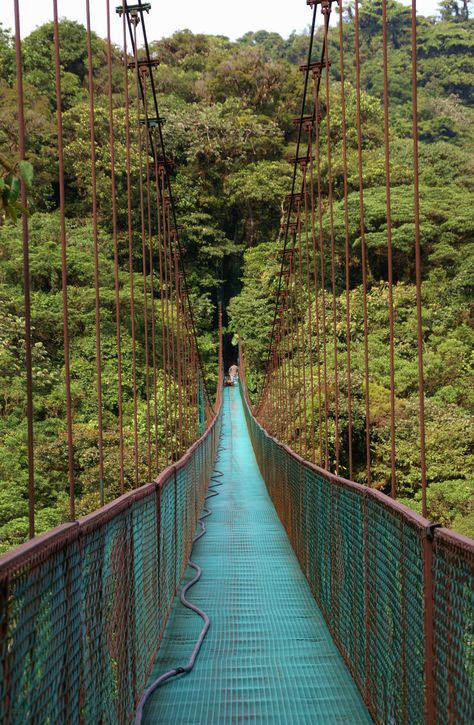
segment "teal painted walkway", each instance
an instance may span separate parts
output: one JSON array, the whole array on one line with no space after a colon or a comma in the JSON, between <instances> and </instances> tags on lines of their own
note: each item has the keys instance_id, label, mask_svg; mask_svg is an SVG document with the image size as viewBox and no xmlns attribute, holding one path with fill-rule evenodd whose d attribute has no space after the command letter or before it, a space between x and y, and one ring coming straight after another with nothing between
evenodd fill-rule
<instances>
[{"instance_id":1,"label":"teal painted walkway","mask_svg":"<svg viewBox=\"0 0 474 725\"><path fill-rule=\"evenodd\" d=\"M238 388L225 389L222 445L226 447L215 466L225 474L219 496L209 500L213 515L207 519L207 534L196 544L192 558L203 568L202 580L190 590L189 598L210 615L211 626L192 672L168 682L154 692L145 708L144 722L195 725L229 724L247 722L287 725L341 724L352 725L372 722L355 685L327 629L267 492L252 450ZM181 605L177 596L151 680L169 669L186 663L201 627L201 619Z\"/></svg>"}]
</instances>

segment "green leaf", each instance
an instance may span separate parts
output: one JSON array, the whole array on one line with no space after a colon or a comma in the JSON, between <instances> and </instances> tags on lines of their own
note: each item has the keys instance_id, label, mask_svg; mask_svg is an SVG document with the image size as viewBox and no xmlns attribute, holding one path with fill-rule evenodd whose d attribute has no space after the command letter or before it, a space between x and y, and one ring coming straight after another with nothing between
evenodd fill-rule
<instances>
[{"instance_id":1,"label":"green leaf","mask_svg":"<svg viewBox=\"0 0 474 725\"><path fill-rule=\"evenodd\" d=\"M9 199L9 203L13 205L17 200L19 195L20 187L20 181L17 177L13 177L12 180L10 188Z\"/></svg>"},{"instance_id":2,"label":"green leaf","mask_svg":"<svg viewBox=\"0 0 474 725\"><path fill-rule=\"evenodd\" d=\"M32 163L23 160L19 162L18 167L20 175L23 180L28 188L31 188L34 173Z\"/></svg>"}]
</instances>

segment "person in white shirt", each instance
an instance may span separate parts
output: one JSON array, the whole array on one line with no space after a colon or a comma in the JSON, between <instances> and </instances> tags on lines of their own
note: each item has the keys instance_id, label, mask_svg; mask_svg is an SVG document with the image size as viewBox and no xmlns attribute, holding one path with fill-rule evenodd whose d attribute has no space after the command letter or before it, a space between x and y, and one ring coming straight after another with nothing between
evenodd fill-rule
<instances>
[{"instance_id":1,"label":"person in white shirt","mask_svg":"<svg viewBox=\"0 0 474 725\"><path fill-rule=\"evenodd\" d=\"M232 364L229 369L229 374L232 385L236 381L238 374L238 368L236 364Z\"/></svg>"}]
</instances>

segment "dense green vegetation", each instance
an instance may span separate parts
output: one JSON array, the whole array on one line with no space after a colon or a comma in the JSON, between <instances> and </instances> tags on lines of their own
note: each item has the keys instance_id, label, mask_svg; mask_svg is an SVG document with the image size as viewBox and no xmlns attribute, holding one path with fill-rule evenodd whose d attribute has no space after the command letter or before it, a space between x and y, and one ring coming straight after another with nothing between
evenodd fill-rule
<instances>
[{"instance_id":1,"label":"dense green vegetation","mask_svg":"<svg viewBox=\"0 0 474 725\"><path fill-rule=\"evenodd\" d=\"M230 327L245 337L253 382L258 386L265 361L278 264L277 255L283 196L289 191L292 170L285 158L295 145L294 117L299 114L302 78L297 64L306 60L308 36L294 34L287 39L265 31L247 34L236 43L222 37L195 35L185 30L150 45L162 64L155 70L167 154L174 160L173 181L185 249L185 260L209 383L215 379L214 305L218 296L229 299ZM430 517L474 534L473 496L472 289L474 274L474 182L473 177L474 27L467 5L443 0L440 19L419 19L419 60L420 150L430 504ZM24 40L25 86L28 158L34 169L30 203L38 532L67 519L67 491L61 303L54 67L52 60L52 25L40 27ZM80 514L93 509L99 502L95 397L90 393L95 374L94 312L86 44L84 27L64 19L60 27L67 210L75 450ZM411 149L409 12L393 1L389 15L390 107L397 329L397 439L401 495L415 507L419 506L417 455L413 226L409 221L413 202ZM385 226L380 0L367 0L361 10L364 156L370 288L369 301L373 457L377 485L387 487L388 415ZM0 227L0 539L2 550L25 539L27 532L23 307L21 227L6 219ZM106 500L117 496L116 358L105 42L93 37L96 118L106 445ZM16 203L17 153L15 68L12 35L0 25L0 141L3 210ZM341 128L338 63L332 64L332 128L337 256L343 260ZM117 177L119 240L125 380L131 364L126 228L126 174ZM357 177L349 177L352 304L355 316L361 303ZM122 65L118 49L112 54L117 168L122 168L125 151ZM345 15L348 123L355 115L352 13ZM131 388L126 386L126 484L132 487ZM139 424L144 429L144 330L139 325ZM364 420L362 379L356 375L355 429L362 442ZM134 189L133 210L137 209L135 272L141 274L138 191ZM353 331L354 370L361 370L362 340L357 324ZM350 168L354 168L357 144L353 123L348 137ZM342 265L336 279L342 296L344 281ZM132 173L138 173L138 156L132 151ZM341 296L338 307L341 322L345 311ZM140 450L146 482L145 450ZM341 335L341 366L345 362ZM137 305L141 288L137 278Z\"/></svg>"}]
</instances>

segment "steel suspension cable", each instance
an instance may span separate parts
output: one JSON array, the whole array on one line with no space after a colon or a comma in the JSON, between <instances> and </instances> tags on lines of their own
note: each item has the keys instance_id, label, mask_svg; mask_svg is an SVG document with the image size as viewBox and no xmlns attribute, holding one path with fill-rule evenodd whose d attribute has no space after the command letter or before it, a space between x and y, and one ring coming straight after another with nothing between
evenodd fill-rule
<instances>
[{"instance_id":1,"label":"steel suspension cable","mask_svg":"<svg viewBox=\"0 0 474 725\"><path fill-rule=\"evenodd\" d=\"M327 357L326 322L325 274L323 227L322 187L321 180L320 139L319 119L321 118L319 111L319 96L318 98L320 84L322 63L319 62L314 65L313 71L314 79L314 114L316 119L315 128L315 141L314 145L317 177L317 194L318 216L320 276L321 288L321 328L323 355L324 410L325 412L324 419L325 448L324 463L324 467L329 469L329 407Z\"/></svg>"},{"instance_id":2,"label":"steel suspension cable","mask_svg":"<svg viewBox=\"0 0 474 725\"><path fill-rule=\"evenodd\" d=\"M104 469L102 397L102 355L101 350L100 281L98 240L96 159L94 87L92 53L90 10L90 0L86 0L87 55L88 59L89 91L89 122L90 144L91 178L92 202L93 244L94 272L95 307L96 368L97 384L97 408L98 432L99 480L100 504L104 505L105 494Z\"/></svg>"},{"instance_id":3,"label":"steel suspension cable","mask_svg":"<svg viewBox=\"0 0 474 725\"><path fill-rule=\"evenodd\" d=\"M69 513L71 521L75 519L75 488L72 411L70 360L68 300L67 277L67 245L65 215L65 188L63 136L61 87L61 74L59 40L59 24L57 0L53 0L53 50L55 70L56 96L56 122L57 138L60 209L61 278L62 284L63 330L65 384L66 422L69 493Z\"/></svg>"},{"instance_id":4,"label":"steel suspension cable","mask_svg":"<svg viewBox=\"0 0 474 725\"><path fill-rule=\"evenodd\" d=\"M391 494L394 499L397 495L396 464L395 417L394 338L393 280L392 247L391 200L391 178L390 157L388 79L387 0L382 0L382 32L384 99L384 150L385 162L386 196L387 242L388 288L389 334L390 380L390 424Z\"/></svg>"},{"instance_id":5,"label":"steel suspension cable","mask_svg":"<svg viewBox=\"0 0 474 725\"><path fill-rule=\"evenodd\" d=\"M128 255L130 295L130 317L132 344L132 383L133 405L133 429L134 451L134 477L135 487L138 488L139 481L138 412L137 389L137 371L135 325L136 320L135 309L134 280L133 251L132 211L131 190L131 164L130 151L131 147L130 132L130 111L128 65L126 15L124 11L123 18L124 87L125 99L125 139L126 163L127 209Z\"/></svg>"},{"instance_id":6,"label":"steel suspension cable","mask_svg":"<svg viewBox=\"0 0 474 725\"><path fill-rule=\"evenodd\" d=\"M323 467L323 433L322 412L323 408L322 401L321 366L320 318L319 313L319 297L318 270L317 261L319 256L315 233L316 224L315 211L315 196L313 147L312 138L313 128L315 124L319 123L319 119L316 112L307 128L308 138L310 181L311 217L311 237L313 260L313 269L315 308L316 343L317 357L317 379L318 401L318 413L319 425L318 429L319 445L319 464Z\"/></svg>"},{"instance_id":7,"label":"steel suspension cable","mask_svg":"<svg viewBox=\"0 0 474 725\"><path fill-rule=\"evenodd\" d=\"M348 173L347 150L347 135L345 89L344 48L343 21L343 0L339 0L339 56L340 60L341 106L342 141L344 216L345 246L345 300L346 308L345 312L346 324L346 357L347 385L348 447L348 463L349 479L353 478L353 451L352 428L352 394L351 371L351 339L350 286L350 260L349 237L348 196Z\"/></svg>"},{"instance_id":8,"label":"steel suspension cable","mask_svg":"<svg viewBox=\"0 0 474 725\"><path fill-rule=\"evenodd\" d=\"M22 213L22 244L23 266L24 307L25 351L26 405L27 435L28 485L28 517L29 537L33 538L35 534L35 484L34 461L33 392L32 334L31 325L31 282L29 252L29 236L28 213ZM15 32L16 86L18 122L19 154L21 162L26 159L26 135L23 82L23 65L21 43L19 0L14 0ZM25 180L20 178L20 196L23 209L28 210L28 204Z\"/></svg>"},{"instance_id":9,"label":"steel suspension cable","mask_svg":"<svg viewBox=\"0 0 474 725\"><path fill-rule=\"evenodd\" d=\"M116 338L117 356L117 378L119 446L120 481L120 493L123 494L125 490L124 449L123 404L122 371L121 315L119 265L117 223L117 205L115 171L115 150L112 70L111 28L110 13L110 0L106 0L107 32L107 84L108 106L109 138L110 158L111 192L112 229L114 256L114 279L115 301Z\"/></svg>"},{"instance_id":10,"label":"steel suspension cable","mask_svg":"<svg viewBox=\"0 0 474 725\"><path fill-rule=\"evenodd\" d=\"M420 222L419 164L418 139L418 112L417 89L417 31L416 0L412 0L411 44L412 48L412 125L413 147L414 193L415 248L417 320L418 387L419 409L420 453L420 460L422 495L422 513L426 518L427 512L427 505L426 490L427 486L426 463L425 416L424 391L423 337L422 308L421 257Z\"/></svg>"},{"instance_id":11,"label":"steel suspension cable","mask_svg":"<svg viewBox=\"0 0 474 725\"><path fill-rule=\"evenodd\" d=\"M145 363L145 383L146 405L147 461L149 480L152 480L151 449L151 422L149 377L150 377L148 331L147 275L146 229L145 224L145 211L143 181L143 172L142 137L140 92L139 88L142 81L138 58L137 42L136 37L137 28L134 23L134 56L133 65L135 72L136 100L137 140L138 148L138 178L140 209L140 217L142 252L143 298L144 341ZM149 134L146 124L145 118L145 138Z\"/></svg>"},{"instance_id":12,"label":"steel suspension cable","mask_svg":"<svg viewBox=\"0 0 474 725\"><path fill-rule=\"evenodd\" d=\"M365 414L366 450L366 466L367 484L371 486L370 419L369 365L368 328L367 301L367 272L364 205L363 167L362 158L362 135L361 112L360 49L359 17L358 0L355 1L354 8L355 43L356 69L356 115L357 137L358 165L359 193L360 227L362 280L363 292L363 311L364 345Z\"/></svg>"},{"instance_id":13,"label":"steel suspension cable","mask_svg":"<svg viewBox=\"0 0 474 725\"><path fill-rule=\"evenodd\" d=\"M314 370L312 346L313 336L312 306L311 289L311 277L309 247L309 231L308 226L311 221L308 210L308 198L307 175L308 168L305 164L303 178L304 221L305 254L306 272L306 280L308 301L307 306L309 349L310 396L311 402L311 460L316 461L315 437L314 394ZM308 134L312 134L312 128L313 124L312 119L307 119L305 123L305 128Z\"/></svg>"},{"instance_id":14,"label":"steel suspension cable","mask_svg":"<svg viewBox=\"0 0 474 725\"><path fill-rule=\"evenodd\" d=\"M152 214L151 189L151 182L150 165L154 171L154 161L150 163L150 152L153 159L153 149L148 148L148 141L146 147L146 155L147 159L146 168L146 194L147 216L148 244L148 261L150 281L151 323L152 349L153 385L153 398L155 453L155 463L157 472L160 468L159 457L158 424L157 370L156 349L156 320L155 297L153 274L154 274L153 251ZM148 111L146 80L147 67L144 71L144 103L143 105L145 125L148 130L150 126Z\"/></svg>"},{"instance_id":15,"label":"steel suspension cable","mask_svg":"<svg viewBox=\"0 0 474 725\"><path fill-rule=\"evenodd\" d=\"M331 276L332 298L333 328L334 381L334 401L335 411L334 415L335 433L335 472L339 474L339 451L340 447L339 436L339 390L337 336L337 306L335 268L335 245L333 199L332 159L331 146L330 101L329 72L329 52L328 33L332 2L330 1L322 9L324 21L324 42L325 50L324 54L326 109L327 160L328 166L328 204L330 228L331 252Z\"/></svg>"}]
</instances>

